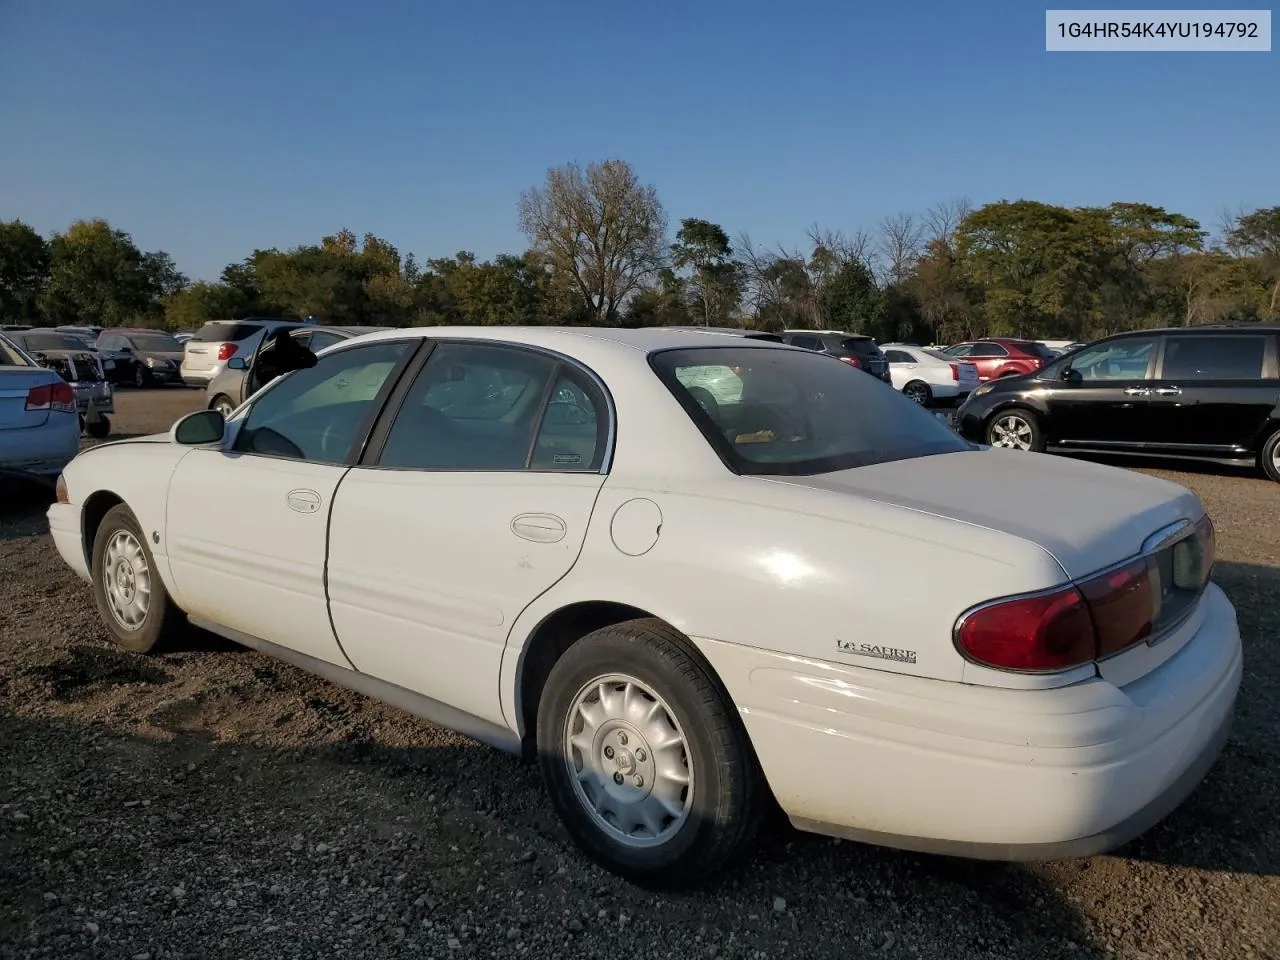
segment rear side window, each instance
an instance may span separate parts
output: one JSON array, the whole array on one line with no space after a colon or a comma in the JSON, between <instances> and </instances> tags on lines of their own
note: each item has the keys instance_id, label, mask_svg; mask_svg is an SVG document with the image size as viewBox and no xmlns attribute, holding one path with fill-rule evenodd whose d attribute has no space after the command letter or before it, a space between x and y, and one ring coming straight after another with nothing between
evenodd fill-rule
<instances>
[{"instance_id":1,"label":"rear side window","mask_svg":"<svg viewBox=\"0 0 1280 960\"><path fill-rule=\"evenodd\" d=\"M1002 345L988 342L983 342L974 344L967 355L974 357L1000 357L1007 356L1008 352Z\"/></svg>"},{"instance_id":2,"label":"rear side window","mask_svg":"<svg viewBox=\"0 0 1280 960\"><path fill-rule=\"evenodd\" d=\"M264 329L261 324L251 323L207 323L190 339L198 341L213 342L240 342Z\"/></svg>"},{"instance_id":3,"label":"rear side window","mask_svg":"<svg viewBox=\"0 0 1280 960\"><path fill-rule=\"evenodd\" d=\"M1170 336L1166 340L1162 379L1174 380L1253 380L1262 378L1267 339L1262 336L1192 336Z\"/></svg>"},{"instance_id":4,"label":"rear side window","mask_svg":"<svg viewBox=\"0 0 1280 960\"><path fill-rule=\"evenodd\" d=\"M874 340L864 337L857 337L853 338L847 338L841 341L841 348L851 354L859 357L876 358L880 351Z\"/></svg>"},{"instance_id":5,"label":"rear side window","mask_svg":"<svg viewBox=\"0 0 1280 960\"><path fill-rule=\"evenodd\" d=\"M886 359L890 363L899 363L908 364L917 362L913 356L906 352L899 350L889 349L884 351Z\"/></svg>"},{"instance_id":6,"label":"rear side window","mask_svg":"<svg viewBox=\"0 0 1280 960\"><path fill-rule=\"evenodd\" d=\"M819 351L823 350L824 345L818 337L806 335L796 335L791 337L790 344L794 346L810 350Z\"/></svg>"},{"instance_id":7,"label":"rear side window","mask_svg":"<svg viewBox=\"0 0 1280 960\"><path fill-rule=\"evenodd\" d=\"M732 347L671 350L652 354L650 361L656 373L681 403L729 469L745 475L808 475L973 448L932 414L849 365L825 356L764 348Z\"/></svg>"}]
</instances>

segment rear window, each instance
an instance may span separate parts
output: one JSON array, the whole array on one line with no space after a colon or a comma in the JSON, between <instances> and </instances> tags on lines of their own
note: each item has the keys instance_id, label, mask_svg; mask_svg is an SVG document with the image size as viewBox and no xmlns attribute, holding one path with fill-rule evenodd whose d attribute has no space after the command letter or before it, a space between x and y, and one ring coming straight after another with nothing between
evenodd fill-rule
<instances>
[{"instance_id":1,"label":"rear window","mask_svg":"<svg viewBox=\"0 0 1280 960\"><path fill-rule=\"evenodd\" d=\"M866 337L852 337L841 340L841 348L859 357L876 357L879 352L878 346L872 338Z\"/></svg>"},{"instance_id":2,"label":"rear window","mask_svg":"<svg viewBox=\"0 0 1280 960\"><path fill-rule=\"evenodd\" d=\"M1024 341L1015 344L1022 352L1048 360L1055 359L1059 354L1051 348L1042 343L1036 342Z\"/></svg>"},{"instance_id":3,"label":"rear window","mask_svg":"<svg viewBox=\"0 0 1280 960\"><path fill-rule=\"evenodd\" d=\"M0 336L0 366L28 367L32 365L19 349Z\"/></svg>"},{"instance_id":4,"label":"rear window","mask_svg":"<svg viewBox=\"0 0 1280 960\"><path fill-rule=\"evenodd\" d=\"M653 354L649 360L658 375L677 398L731 471L748 475L808 475L973 448L928 411L851 366L823 355L743 346L670 350Z\"/></svg>"},{"instance_id":5,"label":"rear window","mask_svg":"<svg viewBox=\"0 0 1280 960\"><path fill-rule=\"evenodd\" d=\"M69 334L55 333L22 333L18 338L23 347L30 352L59 351L83 351L88 349L82 340Z\"/></svg>"},{"instance_id":6,"label":"rear window","mask_svg":"<svg viewBox=\"0 0 1280 960\"><path fill-rule=\"evenodd\" d=\"M263 329L262 324L250 323L207 323L190 339L198 341L227 342L241 342Z\"/></svg>"}]
</instances>

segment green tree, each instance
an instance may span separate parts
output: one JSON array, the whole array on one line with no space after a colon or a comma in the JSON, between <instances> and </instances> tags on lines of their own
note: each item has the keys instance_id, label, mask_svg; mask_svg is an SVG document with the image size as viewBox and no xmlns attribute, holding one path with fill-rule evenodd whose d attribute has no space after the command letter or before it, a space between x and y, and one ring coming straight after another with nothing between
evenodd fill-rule
<instances>
[{"instance_id":1,"label":"green tree","mask_svg":"<svg viewBox=\"0 0 1280 960\"><path fill-rule=\"evenodd\" d=\"M858 259L844 259L833 270L821 286L823 324L834 329L863 333L877 332L884 310L884 297L867 265Z\"/></svg>"},{"instance_id":2,"label":"green tree","mask_svg":"<svg viewBox=\"0 0 1280 960\"><path fill-rule=\"evenodd\" d=\"M625 305L664 264L666 217L654 187L641 184L631 166L622 160L607 160L584 168L574 162L548 171L544 186L526 191L519 202L519 223L535 251L544 258L559 284L576 292L582 311L603 326L616 324Z\"/></svg>"},{"instance_id":3,"label":"green tree","mask_svg":"<svg viewBox=\"0 0 1280 960\"><path fill-rule=\"evenodd\" d=\"M77 221L64 233L54 235L50 242L50 278L39 299L42 315L49 324L71 323L116 326L135 323L157 322L162 313L162 285L167 268L173 264L166 253L144 255L126 232L114 229L104 220Z\"/></svg>"},{"instance_id":4,"label":"green tree","mask_svg":"<svg viewBox=\"0 0 1280 960\"><path fill-rule=\"evenodd\" d=\"M21 323L33 323L39 319L38 298L48 281L50 266L50 247L40 234L21 220L9 222L0 222L0 320Z\"/></svg>"},{"instance_id":5,"label":"green tree","mask_svg":"<svg viewBox=\"0 0 1280 960\"><path fill-rule=\"evenodd\" d=\"M740 266L732 260L733 249L728 235L719 225L700 219L688 218L681 221L681 227L670 249L672 262L676 269L689 269L691 292L700 305L701 320L704 325L724 325L737 310L741 299Z\"/></svg>"},{"instance_id":6,"label":"green tree","mask_svg":"<svg viewBox=\"0 0 1280 960\"><path fill-rule=\"evenodd\" d=\"M1235 251L1257 259L1263 274L1271 285L1267 308L1267 315L1275 318L1280 307L1280 206L1268 208L1262 208L1238 217L1227 233L1227 243Z\"/></svg>"}]
</instances>

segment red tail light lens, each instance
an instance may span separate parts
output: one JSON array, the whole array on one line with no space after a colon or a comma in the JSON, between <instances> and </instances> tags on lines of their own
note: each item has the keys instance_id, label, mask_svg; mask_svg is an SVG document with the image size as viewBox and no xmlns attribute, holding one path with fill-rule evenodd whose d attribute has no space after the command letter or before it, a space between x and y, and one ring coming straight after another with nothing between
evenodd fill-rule
<instances>
[{"instance_id":1,"label":"red tail light lens","mask_svg":"<svg viewBox=\"0 0 1280 960\"><path fill-rule=\"evenodd\" d=\"M1206 515L1190 534L1155 552L1085 580L1050 593L993 602L973 609L958 620L954 635L957 646L970 660L999 669L1038 672L1061 670L1113 655L1172 630L1191 613L1210 580L1217 541L1212 523Z\"/></svg>"},{"instance_id":2,"label":"red tail light lens","mask_svg":"<svg viewBox=\"0 0 1280 960\"><path fill-rule=\"evenodd\" d=\"M60 380L56 383L38 386L29 389L24 408L28 411L37 411L44 410L54 412L76 413L77 409L76 397L73 388L64 381Z\"/></svg>"},{"instance_id":3,"label":"red tail light lens","mask_svg":"<svg viewBox=\"0 0 1280 960\"><path fill-rule=\"evenodd\" d=\"M956 363L951 363L949 364L953 380L958 382L959 378L959 365Z\"/></svg>"},{"instance_id":4,"label":"red tail light lens","mask_svg":"<svg viewBox=\"0 0 1280 960\"><path fill-rule=\"evenodd\" d=\"M848 357L840 357L841 360L856 368L861 369L862 365L858 358L850 356Z\"/></svg>"},{"instance_id":5,"label":"red tail light lens","mask_svg":"<svg viewBox=\"0 0 1280 960\"><path fill-rule=\"evenodd\" d=\"M237 351L238 347L236 343L230 342L220 344L218 351L217 357L220 362L230 359Z\"/></svg>"},{"instance_id":6,"label":"red tail light lens","mask_svg":"<svg viewBox=\"0 0 1280 960\"><path fill-rule=\"evenodd\" d=\"M979 608L963 617L956 629L956 641L964 653L977 662L1004 669L1024 671L1048 671L1065 669L1088 662L1094 658L1095 642L1093 624L1083 597L1073 586L1053 593L996 603Z\"/></svg>"}]
</instances>

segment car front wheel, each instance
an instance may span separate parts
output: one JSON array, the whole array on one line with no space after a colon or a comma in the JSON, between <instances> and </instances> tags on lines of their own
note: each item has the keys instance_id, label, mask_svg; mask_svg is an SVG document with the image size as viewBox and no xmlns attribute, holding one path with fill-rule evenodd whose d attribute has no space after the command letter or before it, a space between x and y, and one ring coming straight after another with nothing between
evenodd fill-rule
<instances>
[{"instance_id":1,"label":"car front wheel","mask_svg":"<svg viewBox=\"0 0 1280 960\"><path fill-rule=\"evenodd\" d=\"M687 648L681 636L659 620L636 620L597 630L575 643L553 667L540 700L537 737L540 764L554 806L572 837L591 858L609 870L640 884L669 888L694 883L736 859L756 830L763 807L764 789L755 758L736 712L706 666Z\"/></svg>"},{"instance_id":2,"label":"car front wheel","mask_svg":"<svg viewBox=\"0 0 1280 960\"><path fill-rule=\"evenodd\" d=\"M127 506L120 504L106 512L94 538L92 552L92 577L97 608L107 631L118 645L133 652L147 653L179 629L181 614L168 596L138 521Z\"/></svg>"},{"instance_id":3,"label":"car front wheel","mask_svg":"<svg viewBox=\"0 0 1280 960\"><path fill-rule=\"evenodd\" d=\"M229 418L235 409L234 405L230 399L224 395L219 394L210 406L210 409L216 410L222 414L224 419Z\"/></svg>"},{"instance_id":4,"label":"car front wheel","mask_svg":"<svg viewBox=\"0 0 1280 960\"><path fill-rule=\"evenodd\" d=\"M150 381L145 368L140 364L135 366L134 370L133 381L135 387L141 389L147 387Z\"/></svg>"},{"instance_id":5,"label":"car front wheel","mask_svg":"<svg viewBox=\"0 0 1280 960\"><path fill-rule=\"evenodd\" d=\"M1036 417L1031 412L1021 409L1012 409L999 412L991 418L986 430L986 439L988 444L995 448L1039 452L1044 449L1043 435Z\"/></svg>"},{"instance_id":6,"label":"car front wheel","mask_svg":"<svg viewBox=\"0 0 1280 960\"><path fill-rule=\"evenodd\" d=\"M927 405L932 399L932 394L930 386L922 381L914 380L907 383L902 390L903 394L916 403L922 405Z\"/></svg>"}]
</instances>

